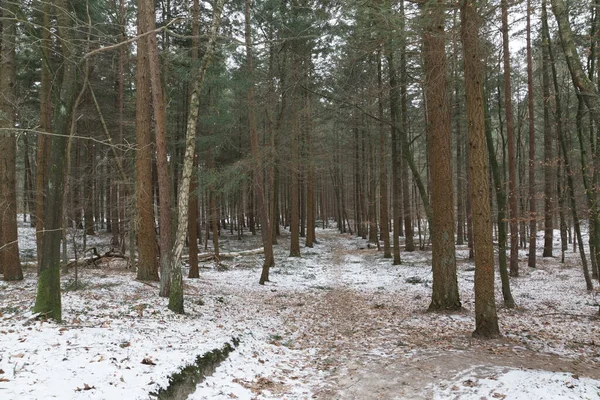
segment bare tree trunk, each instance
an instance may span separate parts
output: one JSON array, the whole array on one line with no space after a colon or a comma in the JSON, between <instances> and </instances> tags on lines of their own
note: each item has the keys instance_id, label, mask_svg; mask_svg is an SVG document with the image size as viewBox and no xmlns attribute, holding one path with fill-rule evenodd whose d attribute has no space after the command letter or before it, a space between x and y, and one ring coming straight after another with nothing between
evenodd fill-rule
<instances>
[{"instance_id":1,"label":"bare tree trunk","mask_svg":"<svg viewBox=\"0 0 600 400\"><path fill-rule=\"evenodd\" d=\"M509 172L508 193L510 216L509 222L510 230L510 260L509 265L510 275L515 277L519 275L518 255L518 216L516 178L516 160L515 141L514 124L512 102L511 75L508 28L508 0L501 0L502 12L502 26L503 48L504 80L504 98L508 153L508 168Z\"/></svg>"},{"instance_id":2,"label":"bare tree trunk","mask_svg":"<svg viewBox=\"0 0 600 400\"><path fill-rule=\"evenodd\" d=\"M531 46L531 0L527 0L527 34L526 38L527 58L528 105L529 149L529 230L529 250L528 265L531 269L536 267L536 246L537 226L535 174L535 126L534 103L533 74L533 64Z\"/></svg>"},{"instance_id":3,"label":"bare tree trunk","mask_svg":"<svg viewBox=\"0 0 600 400\"><path fill-rule=\"evenodd\" d=\"M214 5L213 15L208 43L196 79L194 89L191 95L189 111L186 128L184 163L182 171L181 185L179 184L177 229L172 257L170 271L171 288L168 309L179 314L184 312L183 301L183 288L181 268L181 257L185 243L186 233L188 224L189 189L192 175L196 140L196 125L199 113L199 97L207 68L212 61L215 50L217 33L221 22L221 15L225 0L217 0Z\"/></svg>"},{"instance_id":4,"label":"bare tree trunk","mask_svg":"<svg viewBox=\"0 0 600 400\"><path fill-rule=\"evenodd\" d=\"M15 3L9 3L4 5L2 12L3 19L2 24L0 74L0 129L7 131L0 133L0 270L4 275L5 281L23 280L23 275L19 255L17 224L16 169L16 158L17 144L14 130L16 109L16 25L15 20L18 7Z\"/></svg>"},{"instance_id":5,"label":"bare tree trunk","mask_svg":"<svg viewBox=\"0 0 600 400\"><path fill-rule=\"evenodd\" d=\"M549 66L550 63L548 49L547 4L546 0L542 0L542 7L542 78L544 109L544 242L543 257L552 257L553 249L553 225L554 203L553 198L555 194L553 190L554 186L553 161L551 118L551 108Z\"/></svg>"},{"instance_id":6,"label":"bare tree trunk","mask_svg":"<svg viewBox=\"0 0 600 400\"><path fill-rule=\"evenodd\" d=\"M171 217L171 182L167 157L166 104L162 86L160 66L156 33L151 33L146 36L147 49L149 57L149 64L152 101L155 125L156 147L156 158L158 177L159 197L160 261L160 297L168 297L170 292L170 278L173 243ZM155 13L154 2L150 0L141 0L140 10L147 32L153 31L155 27Z\"/></svg>"},{"instance_id":7,"label":"bare tree trunk","mask_svg":"<svg viewBox=\"0 0 600 400\"><path fill-rule=\"evenodd\" d=\"M444 13L442 2L422 6L422 18L425 25L423 42L424 48L425 78L428 141L430 145L430 166L432 186L431 191L433 211L432 245L433 291L429 310L455 310L461 308L457 282L454 233L454 212L451 159L451 123L447 78L447 66L445 50Z\"/></svg>"},{"instance_id":8,"label":"bare tree trunk","mask_svg":"<svg viewBox=\"0 0 600 400\"><path fill-rule=\"evenodd\" d=\"M463 45L469 148L469 166L471 182L471 189L470 194L473 211L473 228L475 260L475 308L476 328L472 335L476 337L492 338L500 335L494 296L494 254L492 238L492 226L489 193L488 158L486 153L484 104L483 91L483 74L482 55L479 48L479 37L480 17L477 12L476 3L472 0L464 0L461 4L461 36Z\"/></svg>"},{"instance_id":9,"label":"bare tree trunk","mask_svg":"<svg viewBox=\"0 0 600 400\"><path fill-rule=\"evenodd\" d=\"M485 111L485 130L486 142L497 202L498 211L497 214L499 253L499 269L501 277L503 300L506 308L514 308L515 304L510 287L509 275L507 267L506 244L507 246L507 227L506 218L507 204L505 191L493 143L492 132L490 121L487 102L484 103Z\"/></svg>"},{"instance_id":10,"label":"bare tree trunk","mask_svg":"<svg viewBox=\"0 0 600 400\"><path fill-rule=\"evenodd\" d=\"M411 207L411 196L409 172L409 168L406 155L410 153L408 142L408 111L407 107L408 101L407 91L408 83L408 79L406 53L406 37L404 0L399 1L400 31L399 45L400 55L400 90L401 118L400 145L401 152L404 156L400 157L400 169L399 173L402 187L402 210L404 222L405 246L404 251L411 252L415 250L414 237L414 232Z\"/></svg>"},{"instance_id":11,"label":"bare tree trunk","mask_svg":"<svg viewBox=\"0 0 600 400\"><path fill-rule=\"evenodd\" d=\"M62 68L62 78L57 99L58 103L54 115L54 131L62 135L54 137L52 141L50 157L50 168L48 188L48 198L45 203L44 212L45 219L40 269L34 312L43 314L47 317L60 321L62 316L60 286L60 243L62 235L63 211L62 206L65 186L65 169L67 144L72 112L75 100L77 68L72 59L71 47L69 6L66 0L56 0L57 19L60 47L62 52L61 57L64 62Z\"/></svg>"},{"instance_id":12,"label":"bare tree trunk","mask_svg":"<svg viewBox=\"0 0 600 400\"><path fill-rule=\"evenodd\" d=\"M156 245L153 188L153 164L152 160L154 151L151 133L151 96L148 53L148 42L140 39L137 44L136 93L136 200L138 255L137 279L144 281L158 281L158 257ZM144 21L144 0L138 0L138 35L146 33L148 29Z\"/></svg>"},{"instance_id":13,"label":"bare tree trunk","mask_svg":"<svg viewBox=\"0 0 600 400\"><path fill-rule=\"evenodd\" d=\"M189 213L188 230L189 252L189 263L190 267L188 277L191 278L199 278L198 251L198 195L197 197L198 184L196 175L198 171L198 156L195 151L193 158L193 171L190 179L189 198ZM192 19L192 44L191 57L193 61L197 61L199 56L199 0L193 0Z\"/></svg>"},{"instance_id":14,"label":"bare tree trunk","mask_svg":"<svg viewBox=\"0 0 600 400\"><path fill-rule=\"evenodd\" d=\"M384 258L392 258L390 245L389 228L389 216L388 211L389 207L388 202L387 173L385 151L385 133L383 119L384 114L383 97L382 56L381 49L378 53L377 71L378 73L378 114L380 121L378 126L379 130L379 174L380 192L379 196L380 202L380 236L384 246Z\"/></svg>"},{"instance_id":15,"label":"bare tree trunk","mask_svg":"<svg viewBox=\"0 0 600 400\"><path fill-rule=\"evenodd\" d=\"M52 129L52 106L51 93L52 87L51 76L50 57L52 44L51 37L50 23L51 3L46 1L43 6L42 28L41 31L42 62L40 84L40 130L49 133ZM44 134L38 134L37 140L36 197L35 221L36 227L36 242L38 267L38 271L41 265L42 241L44 230L44 213L46 197L47 193L45 192L48 181L51 137Z\"/></svg>"},{"instance_id":16,"label":"bare tree trunk","mask_svg":"<svg viewBox=\"0 0 600 400\"><path fill-rule=\"evenodd\" d=\"M399 90L393 54L392 43L389 43L385 49L389 72L390 108L390 117L393 124L391 127L391 145L392 149L391 153L392 173L392 205L393 237L392 246L393 244L393 265L399 265L401 261L399 241L399 228L398 223L400 207L399 191L399 173L398 169L399 165L398 158L398 137L397 126L399 119L397 115L399 103Z\"/></svg>"},{"instance_id":17,"label":"bare tree trunk","mask_svg":"<svg viewBox=\"0 0 600 400\"><path fill-rule=\"evenodd\" d=\"M248 102L248 118L251 150L254 164L254 184L256 190L261 228L261 236L265 253L265 258L259 283L263 284L269 280L269 270L274 264L274 258L272 244L271 221L269 221L269 217L267 201L265 191L265 184L262 169L263 165L262 156L259 149L258 136L255 118L254 79L254 67L252 43L251 20L251 7L250 0L245 0L245 34L246 56L246 68L250 81L247 92Z\"/></svg>"}]
</instances>

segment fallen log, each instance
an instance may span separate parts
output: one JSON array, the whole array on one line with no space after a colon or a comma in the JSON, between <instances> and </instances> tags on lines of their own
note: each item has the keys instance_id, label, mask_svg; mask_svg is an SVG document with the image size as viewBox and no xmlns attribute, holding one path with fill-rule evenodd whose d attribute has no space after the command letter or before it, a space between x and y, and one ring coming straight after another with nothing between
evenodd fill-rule
<instances>
[{"instance_id":1,"label":"fallen log","mask_svg":"<svg viewBox=\"0 0 600 400\"><path fill-rule=\"evenodd\" d=\"M227 259L232 259L236 257L245 256L264 254L264 248L262 247L256 249L246 250L234 252L220 252L219 255L218 260ZM198 253L198 262L205 262L209 261L216 260L215 253ZM183 259L189 259L189 255L183 257Z\"/></svg>"}]
</instances>

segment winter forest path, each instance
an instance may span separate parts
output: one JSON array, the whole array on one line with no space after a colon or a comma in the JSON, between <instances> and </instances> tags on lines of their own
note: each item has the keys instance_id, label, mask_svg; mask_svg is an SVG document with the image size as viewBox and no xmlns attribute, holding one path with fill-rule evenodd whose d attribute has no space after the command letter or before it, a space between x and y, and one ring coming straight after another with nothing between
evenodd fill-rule
<instances>
[{"instance_id":1,"label":"winter forest path","mask_svg":"<svg viewBox=\"0 0 600 400\"><path fill-rule=\"evenodd\" d=\"M515 337L486 341L473 339L470 335L474 325L470 310L472 303L467 292L472 292L472 287L461 288L465 312L450 314L425 313L429 298L426 277L422 286L406 283L410 278L427 276L428 272L421 264L424 253L405 258L405 265L391 266L390 260L384 260L376 249L364 248L364 242L327 231L318 237L322 249L318 264L331 283L316 290L298 293L289 299L290 305L282 315L286 325L297 333L295 348L316 348L316 368L326 372L325 379L316 390L316 399L430 399L446 387L443 381L449 381L463 371L472 369L470 377L489 377L508 369L537 369L556 372L563 371L600 380L599 366L581 359L571 359L537 351Z\"/></svg>"}]
</instances>

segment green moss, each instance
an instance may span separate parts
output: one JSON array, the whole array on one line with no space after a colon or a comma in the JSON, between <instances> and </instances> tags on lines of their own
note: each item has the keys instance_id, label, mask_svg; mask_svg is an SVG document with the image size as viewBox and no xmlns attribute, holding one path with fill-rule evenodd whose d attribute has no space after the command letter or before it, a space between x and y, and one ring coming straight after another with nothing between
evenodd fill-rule
<instances>
[{"instance_id":1,"label":"green moss","mask_svg":"<svg viewBox=\"0 0 600 400\"><path fill-rule=\"evenodd\" d=\"M55 267L50 268L40 271L38 282L37 294L35 304L33 310L35 313L39 313L43 316L60 322L62 318L60 279L60 271L57 264Z\"/></svg>"},{"instance_id":2,"label":"green moss","mask_svg":"<svg viewBox=\"0 0 600 400\"><path fill-rule=\"evenodd\" d=\"M194 364L188 365L183 368L169 377L169 384L167 388L161 388L156 392L150 393L150 396L160 400L174 400L185 399L196 390L197 385L203 381L206 377L211 375L216 369L240 343L237 338L232 338L231 343L226 343L222 348L213 350L197 357Z\"/></svg>"}]
</instances>

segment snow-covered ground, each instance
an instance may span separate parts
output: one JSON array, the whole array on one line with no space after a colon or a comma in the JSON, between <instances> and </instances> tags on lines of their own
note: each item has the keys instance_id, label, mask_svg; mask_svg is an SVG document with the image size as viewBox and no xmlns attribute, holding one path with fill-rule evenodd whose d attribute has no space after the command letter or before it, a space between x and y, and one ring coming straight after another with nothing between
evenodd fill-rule
<instances>
[{"instance_id":1,"label":"snow-covered ground","mask_svg":"<svg viewBox=\"0 0 600 400\"><path fill-rule=\"evenodd\" d=\"M167 300L158 297L157 284L136 282L134 273L117 260L98 269L80 269L81 290L63 292L63 324L37 321L31 313L36 287L35 268L27 268L24 282L0 283L0 399L114 399L148 399L152 393L168 386L170 376L205 353L238 339L241 343L191 395L189 399L325 399L416 398L597 399L600 391L598 297L586 291L577 254L567 253L567 262L561 265L557 259L538 259L538 269L532 270L521 261L522 277L510 279L518 309L503 309L498 277L496 297L503 338L491 341L474 340L470 335L474 327L473 265L466 258L466 247L458 248L459 285L464 312L448 314L426 313L431 293L430 251L402 252L403 264L395 267L364 240L330 230L317 230L319 243L313 249L303 248L301 258L288 258L288 238L282 238L276 249L276 265L271 271L271 282L264 286L258 285L262 256L246 256L224 261L222 268L205 263L199 280L185 279L186 315L175 315L166 309ZM259 238L247 235L240 241L225 236L221 242L228 250L257 247ZM23 252L35 252L31 237L20 242ZM73 278L71 274L63 277L65 289ZM102 235L93 242L100 247Z\"/></svg>"}]
</instances>

